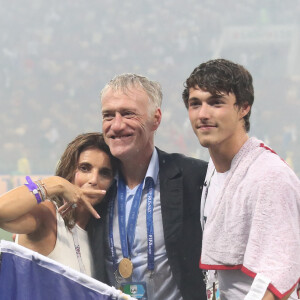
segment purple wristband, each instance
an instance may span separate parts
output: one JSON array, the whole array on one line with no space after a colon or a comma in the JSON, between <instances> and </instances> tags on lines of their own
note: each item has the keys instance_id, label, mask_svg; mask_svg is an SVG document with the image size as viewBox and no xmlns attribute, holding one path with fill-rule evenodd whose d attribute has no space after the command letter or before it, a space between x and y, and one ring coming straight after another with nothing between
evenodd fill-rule
<instances>
[{"instance_id":1,"label":"purple wristband","mask_svg":"<svg viewBox=\"0 0 300 300\"><path fill-rule=\"evenodd\" d=\"M27 185L26 183L25 185L29 190L29 191L33 193L36 199L38 204L42 202L42 200L40 196L38 186L33 182L29 176L26 176Z\"/></svg>"}]
</instances>

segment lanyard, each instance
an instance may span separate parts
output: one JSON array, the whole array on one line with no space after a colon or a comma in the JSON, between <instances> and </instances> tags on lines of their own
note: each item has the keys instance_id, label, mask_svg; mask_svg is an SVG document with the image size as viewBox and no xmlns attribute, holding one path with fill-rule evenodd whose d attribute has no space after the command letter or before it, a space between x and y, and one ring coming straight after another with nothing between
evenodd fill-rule
<instances>
[{"instance_id":1,"label":"lanyard","mask_svg":"<svg viewBox=\"0 0 300 300\"><path fill-rule=\"evenodd\" d=\"M154 184L153 179L149 177L148 179L147 190L148 188L147 195L147 212L146 216L147 230L148 251L148 268L152 273L154 270L154 238L153 217L153 210L154 202L153 204L154 194Z\"/></svg>"},{"instance_id":2,"label":"lanyard","mask_svg":"<svg viewBox=\"0 0 300 300\"><path fill-rule=\"evenodd\" d=\"M202 230L204 230L205 224L207 220L208 219L204 216L204 212L206 204L208 193L212 178L214 176L215 170L216 169L214 169L208 181L209 182L203 185L206 187L203 202L204 202L203 209L203 226Z\"/></svg>"},{"instance_id":3,"label":"lanyard","mask_svg":"<svg viewBox=\"0 0 300 300\"><path fill-rule=\"evenodd\" d=\"M122 252L124 258L129 258L131 252L134 239L135 235L135 231L138 213L141 199L142 195L142 190L143 184L141 183L138 188L134 196L128 220L127 229L126 226L126 186L121 177L118 184L118 210L119 228L121 244Z\"/></svg>"},{"instance_id":4,"label":"lanyard","mask_svg":"<svg viewBox=\"0 0 300 300\"><path fill-rule=\"evenodd\" d=\"M124 258L129 258L132 248L135 236L135 232L139 208L142 195L143 182L139 185L134 197L128 220L127 229L126 226L126 186L122 178L119 176L118 187L118 210L119 228L122 252ZM153 210L154 188L154 183L152 178L146 178L147 186L147 202L146 219L147 223L148 259L148 269L153 272L154 269L154 241L153 218ZM114 270L117 270L117 259L114 245L113 230L114 209L115 197L113 197L109 203L109 234L110 250L111 252Z\"/></svg>"},{"instance_id":5,"label":"lanyard","mask_svg":"<svg viewBox=\"0 0 300 300\"><path fill-rule=\"evenodd\" d=\"M208 193L212 178L214 176L215 170L216 169L214 169L207 183L205 181L204 186L206 187L203 202L204 202L203 209L203 226L202 230L204 231L205 224L207 220L205 216L204 217L204 212L207 199L208 195ZM209 279L209 275L208 270L203 269L202 272L204 277L204 281L206 286L207 291L209 289L208 286L210 281ZM215 281L213 281L213 292L212 294L214 298L215 296ZM216 273L214 273L213 276L216 276Z\"/></svg>"},{"instance_id":6,"label":"lanyard","mask_svg":"<svg viewBox=\"0 0 300 300\"><path fill-rule=\"evenodd\" d=\"M83 262L82 258L81 253L79 242L77 230L76 226L76 224L72 230L72 234L75 250L79 266L80 270L80 272L86 274L86 271Z\"/></svg>"}]
</instances>

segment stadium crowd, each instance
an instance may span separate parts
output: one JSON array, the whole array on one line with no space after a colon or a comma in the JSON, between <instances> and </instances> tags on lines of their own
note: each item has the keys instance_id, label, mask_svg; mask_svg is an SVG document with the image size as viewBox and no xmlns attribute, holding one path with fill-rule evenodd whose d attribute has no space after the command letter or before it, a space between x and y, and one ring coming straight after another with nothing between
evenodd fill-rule
<instances>
[{"instance_id":1,"label":"stadium crowd","mask_svg":"<svg viewBox=\"0 0 300 300\"><path fill-rule=\"evenodd\" d=\"M165 149L207 159L206 150L200 149L189 125L188 117L181 100L182 85L192 66L214 56L221 56L245 64L254 75L257 103L251 129L253 134L268 141L270 146L292 165L298 176L300 172L300 146L298 113L300 106L300 62L297 54L299 50L300 5L298 1L288 1L289 5L278 0L261 3L257 0L248 2L225 1L164 1L157 5L150 1L88 1L51 1L34 0L28 5L8 1L2 6L0 17L3 30L0 37L1 56L0 87L1 108L0 113L1 134L0 139L0 174L37 174L53 174L57 160L68 141L81 132L100 130L100 108L99 93L105 82L117 74L125 72L141 73L161 82L164 91L163 122L156 138L158 145Z\"/></svg>"}]
</instances>

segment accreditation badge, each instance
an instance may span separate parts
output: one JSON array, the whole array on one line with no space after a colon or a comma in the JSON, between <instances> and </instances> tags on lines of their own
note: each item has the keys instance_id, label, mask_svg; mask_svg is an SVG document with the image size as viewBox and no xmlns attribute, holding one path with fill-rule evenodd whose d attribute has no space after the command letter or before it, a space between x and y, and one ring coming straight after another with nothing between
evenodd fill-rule
<instances>
[{"instance_id":1,"label":"accreditation badge","mask_svg":"<svg viewBox=\"0 0 300 300\"><path fill-rule=\"evenodd\" d=\"M204 280L206 286L206 290L207 300L220 300L220 293L218 280L216 271L212 270L206 271L208 270L203 270Z\"/></svg>"},{"instance_id":2,"label":"accreditation badge","mask_svg":"<svg viewBox=\"0 0 300 300\"><path fill-rule=\"evenodd\" d=\"M208 284L206 285L206 289L207 299L210 300L220 300L220 293L219 286L218 282L213 282L212 284Z\"/></svg>"},{"instance_id":3,"label":"accreditation badge","mask_svg":"<svg viewBox=\"0 0 300 300\"><path fill-rule=\"evenodd\" d=\"M143 300L147 300L147 294L146 283L144 282L132 282L128 283L122 283L121 286L121 291L126 294L131 296L137 299Z\"/></svg>"}]
</instances>

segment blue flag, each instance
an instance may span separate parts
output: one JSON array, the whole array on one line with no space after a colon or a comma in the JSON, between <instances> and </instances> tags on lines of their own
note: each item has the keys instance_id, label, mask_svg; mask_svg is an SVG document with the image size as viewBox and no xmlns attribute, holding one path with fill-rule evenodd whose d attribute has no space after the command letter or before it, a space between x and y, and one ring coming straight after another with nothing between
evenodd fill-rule
<instances>
[{"instance_id":1,"label":"blue flag","mask_svg":"<svg viewBox=\"0 0 300 300\"><path fill-rule=\"evenodd\" d=\"M124 294L118 290L77 271L56 262L42 255L14 243L6 241L0 241L0 248L1 254L0 263L0 300L52 300L56 299L71 300L83 299L100 300L133 300L134 298Z\"/></svg>"}]
</instances>

